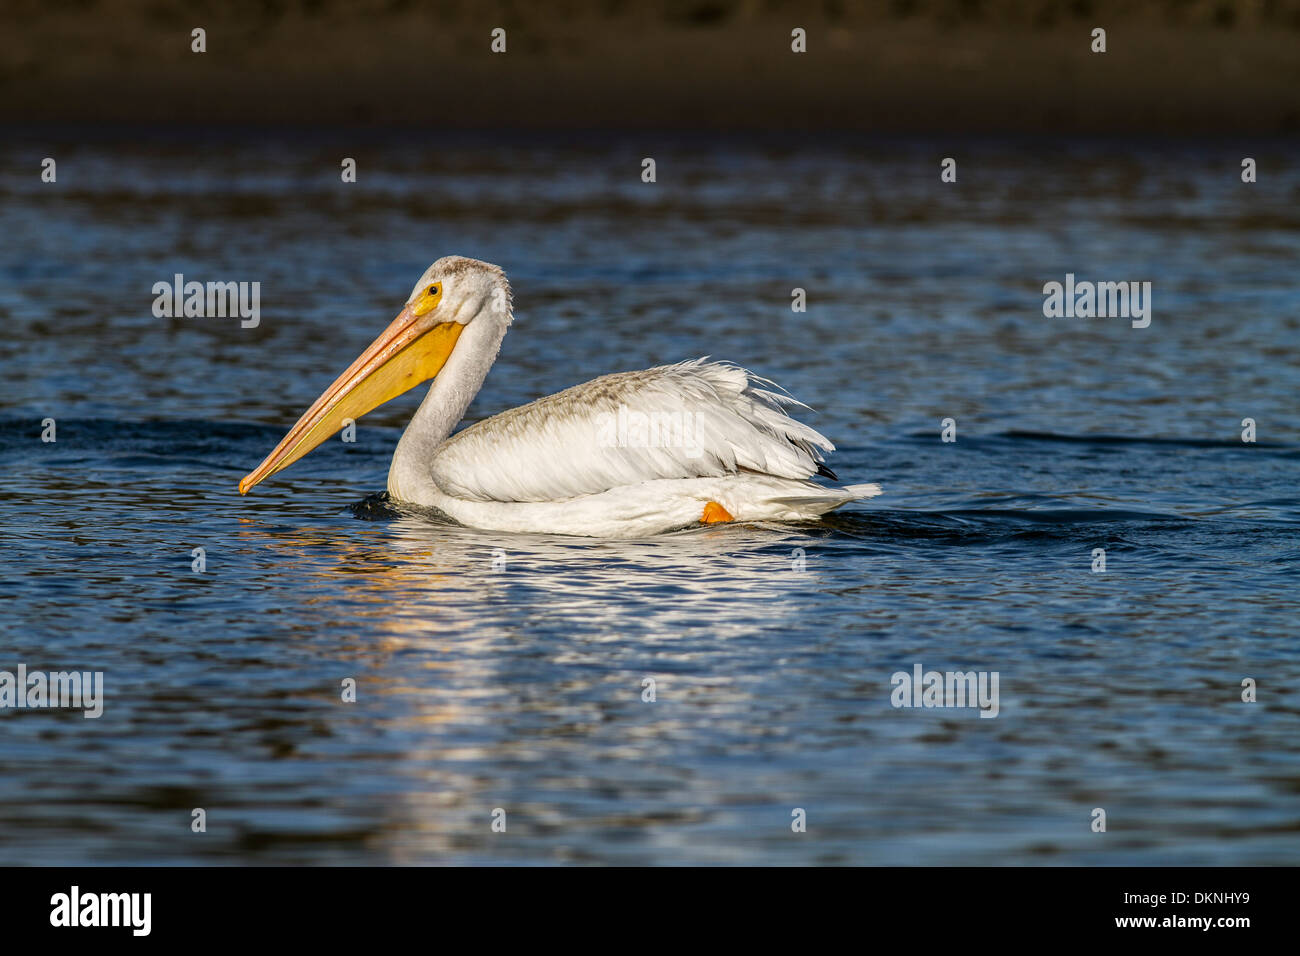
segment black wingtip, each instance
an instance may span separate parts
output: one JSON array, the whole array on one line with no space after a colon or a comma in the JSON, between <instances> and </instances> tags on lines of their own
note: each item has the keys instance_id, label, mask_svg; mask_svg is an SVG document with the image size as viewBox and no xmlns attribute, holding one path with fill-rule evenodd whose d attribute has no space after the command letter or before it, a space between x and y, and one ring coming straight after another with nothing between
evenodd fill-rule
<instances>
[{"instance_id":1,"label":"black wingtip","mask_svg":"<svg viewBox=\"0 0 1300 956\"><path fill-rule=\"evenodd\" d=\"M823 463L819 463L816 474L819 476L838 481L839 480L837 475Z\"/></svg>"}]
</instances>

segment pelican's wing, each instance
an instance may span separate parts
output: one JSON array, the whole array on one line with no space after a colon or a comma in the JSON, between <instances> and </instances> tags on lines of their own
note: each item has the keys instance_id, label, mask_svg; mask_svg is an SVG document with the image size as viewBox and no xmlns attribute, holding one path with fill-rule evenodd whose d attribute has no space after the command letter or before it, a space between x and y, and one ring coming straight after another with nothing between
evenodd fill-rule
<instances>
[{"instance_id":1,"label":"pelican's wing","mask_svg":"<svg viewBox=\"0 0 1300 956\"><path fill-rule=\"evenodd\" d=\"M459 432L440 447L431 466L433 478L445 493L461 498L488 501L554 501L650 480L724 476L742 471L793 479L807 479L819 473L823 453L834 446L815 430L788 416L786 408L806 406L767 388L772 384L734 365L703 360L604 376L487 419Z\"/></svg>"}]
</instances>

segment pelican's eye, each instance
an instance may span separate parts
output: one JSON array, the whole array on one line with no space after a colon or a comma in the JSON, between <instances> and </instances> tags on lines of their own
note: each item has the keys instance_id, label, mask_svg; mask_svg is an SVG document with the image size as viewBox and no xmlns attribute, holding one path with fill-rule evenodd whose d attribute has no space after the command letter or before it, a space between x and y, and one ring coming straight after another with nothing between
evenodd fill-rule
<instances>
[{"instance_id":1,"label":"pelican's eye","mask_svg":"<svg viewBox=\"0 0 1300 956\"><path fill-rule=\"evenodd\" d=\"M441 283L433 283L420 292L416 299L411 304L412 312L419 317L433 310L439 304L441 292Z\"/></svg>"}]
</instances>

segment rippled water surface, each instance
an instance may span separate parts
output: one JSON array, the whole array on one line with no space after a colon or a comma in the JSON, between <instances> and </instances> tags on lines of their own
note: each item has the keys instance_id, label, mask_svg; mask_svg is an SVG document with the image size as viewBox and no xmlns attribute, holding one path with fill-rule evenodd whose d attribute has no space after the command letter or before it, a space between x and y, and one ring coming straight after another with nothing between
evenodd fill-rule
<instances>
[{"instance_id":1,"label":"rippled water surface","mask_svg":"<svg viewBox=\"0 0 1300 956\"><path fill-rule=\"evenodd\" d=\"M1253 146L1261 181L1241 184L1239 147L1007 142L962 147L957 184L940 183L937 164L954 146L911 142L771 144L664 138L542 140L142 136L125 142L23 133L0 145L0 462L4 479L0 669L103 670L108 700L100 720L56 710L0 710L0 863L1300 863L1297 587L1300 185L1292 144ZM477 419L605 372L714 354L770 376L817 410L808 420L839 445L831 463L843 481L881 481L886 494L807 527L716 526L629 543L486 533L394 509L381 500L390 453L422 389L363 419L353 445L334 440L243 499L235 484L395 313L428 262L452 252L500 262L514 282L517 321L470 417ZM1153 322L1043 318L1042 284L1065 277L1153 282ZM998 671L1001 711L894 709L889 678L920 663L925 669ZM154 318L152 286L178 272L190 279L261 282L261 321ZM342 156L358 159L358 183L338 181ZM38 181L42 157L57 158L57 184ZM640 182L641 158L657 158L657 183ZM207 810L207 834L190 832L193 808ZM1241 702L1243 678L1258 681L1258 703ZM1106 808L1108 833L1090 831L1094 807ZM792 288L807 290L808 312L791 312ZM792 809L807 811L807 833L791 832ZM357 680L356 703L339 700L344 679ZM942 419L956 421L957 442L940 441ZM506 810L507 832L491 832L493 809ZM1242 442L1242 419L1254 419L1259 440Z\"/></svg>"}]
</instances>

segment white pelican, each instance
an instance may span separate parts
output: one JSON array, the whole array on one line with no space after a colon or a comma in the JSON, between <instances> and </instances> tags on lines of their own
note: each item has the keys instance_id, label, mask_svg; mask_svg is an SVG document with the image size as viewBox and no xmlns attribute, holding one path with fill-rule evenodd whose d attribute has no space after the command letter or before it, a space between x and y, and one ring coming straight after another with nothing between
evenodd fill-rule
<instances>
[{"instance_id":1,"label":"white pelican","mask_svg":"<svg viewBox=\"0 0 1300 956\"><path fill-rule=\"evenodd\" d=\"M431 378L434 382L398 443L386 483L393 499L436 509L464 525L493 531L554 533L603 537L636 537L722 521L791 521L812 519L854 500L881 494L876 483L830 488L812 482L813 476L836 477L824 466L822 453L834 447L824 436L785 413L799 402L761 386L773 384L733 365L703 359L639 371L610 374L500 414L451 434L483 383L513 318L509 283L499 266L453 255L437 260L421 277L397 318L320 396L262 463L239 483L241 494L302 457L352 420Z\"/></svg>"}]
</instances>

